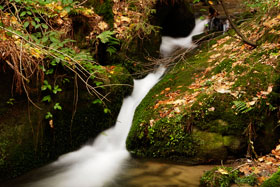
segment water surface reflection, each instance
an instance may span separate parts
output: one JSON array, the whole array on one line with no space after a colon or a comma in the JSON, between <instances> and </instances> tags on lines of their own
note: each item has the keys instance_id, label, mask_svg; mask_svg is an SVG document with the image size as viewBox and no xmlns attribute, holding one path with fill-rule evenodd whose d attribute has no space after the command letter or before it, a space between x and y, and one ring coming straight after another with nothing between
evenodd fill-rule
<instances>
[{"instance_id":1,"label":"water surface reflection","mask_svg":"<svg viewBox=\"0 0 280 187\"><path fill-rule=\"evenodd\" d=\"M132 160L127 167L118 177L116 180L106 187L198 187L200 178L203 174L204 171L212 169L216 165L198 165L196 166L180 165L169 163L150 161Z\"/></svg>"}]
</instances>

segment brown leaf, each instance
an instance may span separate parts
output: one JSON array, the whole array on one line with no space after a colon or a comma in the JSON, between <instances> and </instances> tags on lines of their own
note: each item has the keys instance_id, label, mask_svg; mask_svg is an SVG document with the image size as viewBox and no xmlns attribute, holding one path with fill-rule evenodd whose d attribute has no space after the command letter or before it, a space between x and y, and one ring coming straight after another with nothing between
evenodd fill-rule
<instances>
[{"instance_id":1,"label":"brown leaf","mask_svg":"<svg viewBox=\"0 0 280 187\"><path fill-rule=\"evenodd\" d=\"M50 120L49 122L49 126L52 128L54 128L53 121L54 120Z\"/></svg>"}]
</instances>

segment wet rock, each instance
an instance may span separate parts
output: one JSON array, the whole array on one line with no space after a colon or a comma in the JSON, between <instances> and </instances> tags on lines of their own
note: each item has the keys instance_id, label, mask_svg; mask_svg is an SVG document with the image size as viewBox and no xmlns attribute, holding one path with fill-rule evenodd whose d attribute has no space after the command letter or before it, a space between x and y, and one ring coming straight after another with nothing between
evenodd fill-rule
<instances>
[{"instance_id":1,"label":"wet rock","mask_svg":"<svg viewBox=\"0 0 280 187\"><path fill-rule=\"evenodd\" d=\"M155 16L156 18L156 24L158 24L162 28L161 32L163 36L180 37L184 37L188 36L194 27L195 25L195 18L190 6L189 3L183 0L176 0L178 1L170 0L158 0L156 5L155 8L157 12Z\"/></svg>"},{"instance_id":2,"label":"wet rock","mask_svg":"<svg viewBox=\"0 0 280 187\"><path fill-rule=\"evenodd\" d=\"M63 87L63 91L54 98L55 102L59 102L62 107L62 111L53 111L53 103L49 104L44 104L39 102L35 103L43 109L39 110L32 105L27 103L26 96L17 97L12 105L5 104L9 97L11 84L5 84L13 77L9 76L5 76L1 74L0 83L1 89L6 91L1 100L1 104L7 110L1 110L0 117L0 181L20 175L34 168L39 167L58 158L62 154L75 150L87 142L92 140L102 131L114 125L124 97L130 94L132 90L132 86L112 86L98 90L103 93L109 93L107 96L108 101L105 101L108 110L104 113L104 105L100 104L92 104L97 98L89 94L83 83L79 83L79 98L77 104L73 106L73 100L74 96L73 89L73 82L68 84ZM127 70L121 67L115 67L111 70L110 77L104 77L105 82L115 84L122 84L133 85L132 79ZM53 119L45 119L45 114L50 111L53 115ZM72 120L73 111L76 112Z\"/></svg>"}]
</instances>

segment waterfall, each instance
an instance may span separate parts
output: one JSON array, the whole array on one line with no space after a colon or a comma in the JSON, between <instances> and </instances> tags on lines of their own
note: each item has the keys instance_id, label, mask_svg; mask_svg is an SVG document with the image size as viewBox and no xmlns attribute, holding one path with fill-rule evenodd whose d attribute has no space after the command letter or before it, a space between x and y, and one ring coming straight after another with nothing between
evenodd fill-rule
<instances>
[{"instance_id":1,"label":"waterfall","mask_svg":"<svg viewBox=\"0 0 280 187\"><path fill-rule=\"evenodd\" d=\"M76 151L63 155L56 161L48 166L48 170L52 170L50 174L44 178L29 184L26 186L33 187L102 187L112 180L120 171L130 157L125 145L126 139L131 126L135 110L139 104L149 91L160 79L164 73L166 68L164 66L160 66L155 72L149 74L144 78L140 80L134 80L134 87L131 96L124 99L122 106L117 119L116 125L100 134L91 145L87 145ZM196 45L192 43L192 35L199 34L204 30L206 21L197 21L197 24L192 32L188 37L181 39L170 38L173 42L171 46L169 42L163 38L161 49L166 48L168 51L161 50L163 56L168 56L175 47L193 48Z\"/></svg>"},{"instance_id":2,"label":"waterfall","mask_svg":"<svg viewBox=\"0 0 280 187\"><path fill-rule=\"evenodd\" d=\"M177 48L182 48L191 49L196 47L196 44L193 43L192 38L194 36L203 33L204 30L206 25L209 21L208 19L202 20L200 19L196 19L196 23L195 27L190 34L186 37L175 38L173 37L167 36L163 36L162 38L162 42L160 46L160 53L162 57L167 57L171 55Z\"/></svg>"},{"instance_id":3,"label":"waterfall","mask_svg":"<svg viewBox=\"0 0 280 187\"><path fill-rule=\"evenodd\" d=\"M151 73L141 80L134 80L134 87L131 96L124 99L122 106L117 119L116 125L100 134L96 139L92 145L87 145L76 151L63 155L55 162L50 165L50 167L59 168L53 175L27 186L42 187L101 187L113 178L119 171L122 167L123 163L129 158L129 154L125 147L125 143L133 118L135 109L153 86L157 83L165 71L165 67L160 66L155 72Z\"/></svg>"}]
</instances>

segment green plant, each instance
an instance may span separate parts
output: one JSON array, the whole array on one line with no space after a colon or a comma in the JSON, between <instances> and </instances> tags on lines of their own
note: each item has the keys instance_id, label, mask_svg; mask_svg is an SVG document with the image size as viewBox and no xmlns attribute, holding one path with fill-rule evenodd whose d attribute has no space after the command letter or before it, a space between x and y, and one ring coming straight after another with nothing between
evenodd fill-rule
<instances>
[{"instance_id":1,"label":"green plant","mask_svg":"<svg viewBox=\"0 0 280 187\"><path fill-rule=\"evenodd\" d=\"M6 103L9 105L14 105L15 99L13 98L9 98L9 99Z\"/></svg>"},{"instance_id":2,"label":"green plant","mask_svg":"<svg viewBox=\"0 0 280 187\"><path fill-rule=\"evenodd\" d=\"M228 167L216 167L211 170L206 172L205 172L200 181L201 185L207 186L224 187L229 187L231 183L232 185L238 177L239 171L237 170L233 170L232 168Z\"/></svg>"},{"instance_id":3,"label":"green plant","mask_svg":"<svg viewBox=\"0 0 280 187\"><path fill-rule=\"evenodd\" d=\"M246 102L242 101L233 101L235 107L235 111L238 113L244 114L249 112L253 109L250 105L249 107Z\"/></svg>"},{"instance_id":4,"label":"green plant","mask_svg":"<svg viewBox=\"0 0 280 187\"><path fill-rule=\"evenodd\" d=\"M77 74L80 79L86 84L90 92L95 94L100 95L94 87L88 84L87 78L89 77L93 79L97 77L97 74L104 74L104 70L96 63L91 55L85 50L77 52L72 46L75 41L68 37L58 29L54 29L56 22L55 20L60 19L62 26L67 23L62 19L67 16L72 12L78 12L87 11L82 8L76 7L77 2L72 0L51 1L49 0L37 0L33 1L29 0L10 0L9 3L4 3L0 11L1 15L8 15L5 19L12 20L11 22L0 22L0 30L4 33L3 37L9 37L14 40L17 40L18 47L21 48L24 54L19 56L20 53L15 53L11 54L13 59L21 59L22 68L17 64L21 63L17 60L13 61L15 71L19 72L16 80L17 90L21 89L22 84L28 84L29 80L25 77L29 78L37 71L40 76L44 77L44 75L53 75L58 65L62 66ZM120 43L109 36L110 45L108 50L110 54L115 52L111 45ZM51 88L45 80L41 88L42 90L51 89ZM61 91L58 87L52 90L55 92ZM4 48L8 52L12 49ZM23 76L25 78L21 80Z\"/></svg>"},{"instance_id":5,"label":"green plant","mask_svg":"<svg viewBox=\"0 0 280 187\"><path fill-rule=\"evenodd\" d=\"M101 42L108 45L107 49L106 50L110 55L115 54L117 50L115 46L120 45L120 40L114 37L115 33L116 32L111 31L107 30L109 31L105 31L98 35L97 38L100 39Z\"/></svg>"},{"instance_id":6,"label":"green plant","mask_svg":"<svg viewBox=\"0 0 280 187\"><path fill-rule=\"evenodd\" d=\"M49 119L53 118L53 115L49 112L47 112L46 116L45 114L45 119Z\"/></svg>"},{"instance_id":7,"label":"green plant","mask_svg":"<svg viewBox=\"0 0 280 187\"><path fill-rule=\"evenodd\" d=\"M59 103L55 103L54 108L53 106L54 110L62 110L62 108Z\"/></svg>"},{"instance_id":8,"label":"green plant","mask_svg":"<svg viewBox=\"0 0 280 187\"><path fill-rule=\"evenodd\" d=\"M257 178L254 174L252 175L246 176L242 176L238 169L234 169L230 167L226 167L222 166L220 167L216 167L209 171L205 172L203 176L201 177L200 182L202 186L221 187L228 187L232 185L230 184L237 184L239 185L244 184L248 184L252 186L256 185L257 183Z\"/></svg>"},{"instance_id":9,"label":"green plant","mask_svg":"<svg viewBox=\"0 0 280 187\"><path fill-rule=\"evenodd\" d=\"M269 11L270 9L275 8L280 6L280 0L249 0L244 3L249 7L254 9L258 9L260 11L265 13Z\"/></svg>"},{"instance_id":10,"label":"green plant","mask_svg":"<svg viewBox=\"0 0 280 187\"><path fill-rule=\"evenodd\" d=\"M250 175L242 177L238 177L235 181L236 184L248 184L252 186L256 185L257 183L257 176L254 174L250 174Z\"/></svg>"},{"instance_id":11,"label":"green plant","mask_svg":"<svg viewBox=\"0 0 280 187\"><path fill-rule=\"evenodd\" d=\"M277 170L279 171L275 173L260 186L264 187L270 187L279 186L280 182L280 170Z\"/></svg>"},{"instance_id":12,"label":"green plant","mask_svg":"<svg viewBox=\"0 0 280 187\"><path fill-rule=\"evenodd\" d=\"M19 91L35 77L42 82L40 88L44 95L40 101L53 105L53 110L62 110L62 106L58 102L52 103L55 99L54 95L63 92L63 84L70 82L69 78L63 78L64 76L60 75L62 68L68 75L68 77L75 76L81 80L86 86L90 94L96 95L99 100L104 97L96 88L104 88L104 84L103 79L106 75L106 69L94 61L93 57L88 50L77 50L73 47L76 42L69 36L62 32L61 28L66 28L70 26L66 20L70 14L86 13L91 11L80 6L76 6L78 2L71 0L10 0L0 5L0 16L7 16L0 21L0 30L1 32L0 41L4 41L8 37L10 42L15 42L16 46L15 49L9 49L4 46L0 48L12 55L11 58L16 60L13 60L12 64L17 76L15 83ZM119 40L115 38L112 31L100 33L99 38L103 43L109 44L107 50L110 55L116 52L115 46L120 44ZM26 89L24 89L29 100L35 106L40 109L33 101ZM46 119L53 118L50 110L46 115ZM110 113L109 108L104 108L104 113ZM20 53L13 53L9 52L20 49ZM13 99L6 102L11 105L13 104ZM9 22L2 22L5 20L12 20ZM58 24L57 20L61 21Z\"/></svg>"}]
</instances>

